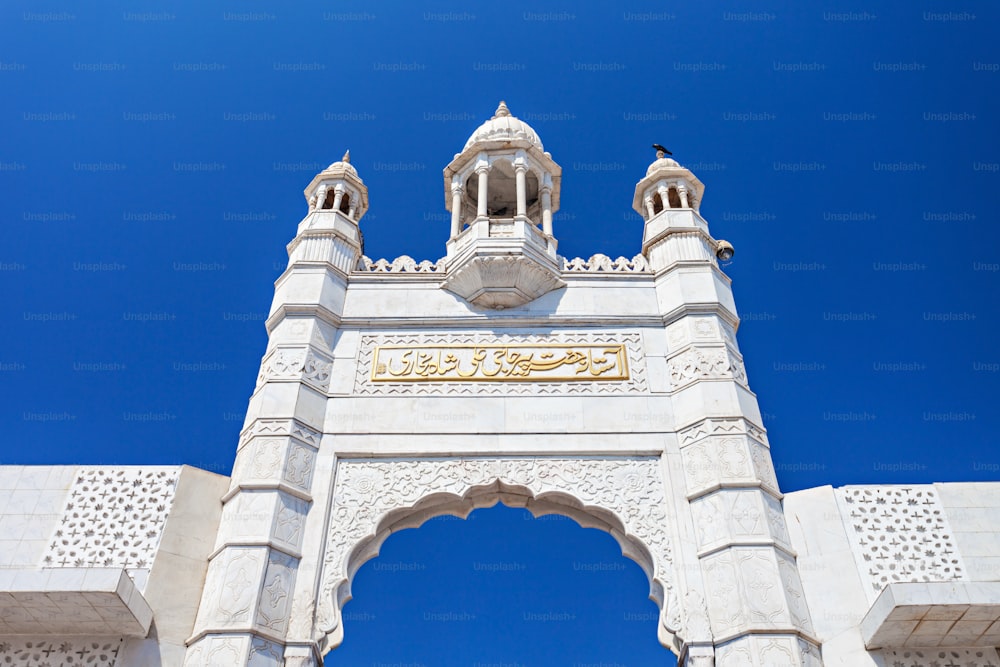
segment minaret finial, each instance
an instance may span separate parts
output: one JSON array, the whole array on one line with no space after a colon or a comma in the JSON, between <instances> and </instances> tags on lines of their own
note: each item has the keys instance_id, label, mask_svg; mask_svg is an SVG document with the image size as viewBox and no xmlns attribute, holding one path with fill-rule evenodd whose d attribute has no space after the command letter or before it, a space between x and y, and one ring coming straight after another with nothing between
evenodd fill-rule
<instances>
[{"instance_id":1,"label":"minaret finial","mask_svg":"<svg viewBox=\"0 0 1000 667\"><path fill-rule=\"evenodd\" d=\"M657 151L656 153L657 159L661 159L668 155L672 155L672 153L660 144L655 144L655 143L651 146Z\"/></svg>"},{"instance_id":2,"label":"minaret finial","mask_svg":"<svg viewBox=\"0 0 1000 667\"><path fill-rule=\"evenodd\" d=\"M345 163L350 163L350 153L349 149L348 149L343 156L341 161Z\"/></svg>"},{"instance_id":3,"label":"minaret finial","mask_svg":"<svg viewBox=\"0 0 1000 667\"><path fill-rule=\"evenodd\" d=\"M499 105L494 115L494 118L501 117L506 117L511 115L509 109L504 101L500 101Z\"/></svg>"}]
</instances>

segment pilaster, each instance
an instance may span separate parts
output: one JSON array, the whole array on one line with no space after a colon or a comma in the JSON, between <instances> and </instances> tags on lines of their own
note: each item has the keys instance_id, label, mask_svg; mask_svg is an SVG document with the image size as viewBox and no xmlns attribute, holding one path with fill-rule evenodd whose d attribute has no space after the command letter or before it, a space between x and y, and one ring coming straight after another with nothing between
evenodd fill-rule
<instances>
[{"instance_id":1,"label":"pilaster","mask_svg":"<svg viewBox=\"0 0 1000 667\"><path fill-rule=\"evenodd\" d=\"M330 385L334 343L349 278L361 255L361 234L352 215L359 199L366 208L367 195L349 164L337 163L327 170L333 183L316 180L306 192L312 209L299 225L297 236L288 246L289 266L276 283L275 295L268 323L269 340L244 424L214 550L210 558L205 588L184 665L270 666L318 664L319 656L310 636L297 631L286 660L289 627L302 560L306 521L313 508L313 479ZM331 189L336 193L330 207L324 207L318 192ZM351 197L349 214L344 213L343 197Z\"/></svg>"},{"instance_id":2,"label":"pilaster","mask_svg":"<svg viewBox=\"0 0 1000 667\"><path fill-rule=\"evenodd\" d=\"M674 411L681 425L678 438L695 550L704 583L716 665L821 665L784 518L781 499L755 397L749 389L742 359L729 321L717 313L683 314L667 326L667 366ZM693 652L688 664L699 664Z\"/></svg>"}]
</instances>

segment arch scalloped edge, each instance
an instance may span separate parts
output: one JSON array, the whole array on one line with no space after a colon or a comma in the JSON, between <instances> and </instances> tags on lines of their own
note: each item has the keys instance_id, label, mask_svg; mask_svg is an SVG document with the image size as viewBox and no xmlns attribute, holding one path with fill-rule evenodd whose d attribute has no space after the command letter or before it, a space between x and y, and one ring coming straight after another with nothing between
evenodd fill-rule
<instances>
[{"instance_id":1,"label":"arch scalloped edge","mask_svg":"<svg viewBox=\"0 0 1000 667\"><path fill-rule=\"evenodd\" d=\"M650 597L660 608L658 640L675 651L682 626L681 600L673 581L672 556L669 541L661 530L650 546L628 526L629 517L600 504L583 502L585 485L593 495L594 477L585 475L573 480L572 464L605 466L604 479L633 476L640 465L648 466L645 484L654 494L652 523L664 523L662 503L664 498L657 457L636 457L616 459L556 459L511 457L506 459L409 460L412 466L431 466L436 474L431 483L443 478L459 491L433 491L429 482L408 487L410 498L387 504L373 514L371 504L354 513L350 522L356 529L358 520L365 521L364 530L341 538L341 548L329 543L336 533L337 512L345 507L334 508L322 577L315 629L316 640L325 652L339 645L343 639L342 607L351 599L350 583L360 566L378 555L382 544L389 535L399 530L418 527L431 518L447 514L465 519L474 509L493 506L500 501L509 506L526 508L535 516L557 513L569 517L583 527L599 528L615 537L624 556L640 565L650 582ZM364 491L389 490L384 481L365 478L363 464L379 463L383 466L400 466L403 462L344 460L338 466L346 466L345 471L361 468L355 476L338 474L336 499L343 500L348 483ZM579 488L548 488L545 477L568 477L579 484ZM529 469L525 484L510 480ZM458 473L463 467L474 473L472 481ZM411 483L414 477L425 479L431 475L404 475ZM626 498L619 493L618 501Z\"/></svg>"}]
</instances>

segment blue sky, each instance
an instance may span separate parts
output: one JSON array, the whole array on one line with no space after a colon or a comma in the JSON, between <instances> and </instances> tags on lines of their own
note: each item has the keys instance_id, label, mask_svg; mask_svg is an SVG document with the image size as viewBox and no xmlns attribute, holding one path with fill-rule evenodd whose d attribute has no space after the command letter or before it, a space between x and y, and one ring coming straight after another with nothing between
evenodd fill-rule
<instances>
[{"instance_id":1,"label":"blue sky","mask_svg":"<svg viewBox=\"0 0 1000 667\"><path fill-rule=\"evenodd\" d=\"M960 0L953 3L629 3L589 9L562 3L293 3L6 2L0 10L0 217L0 284L6 305L0 355L4 463L187 463L227 475L265 341L263 320L296 223L304 214L303 186L347 148L370 191L371 210L362 223L369 257L438 259L449 231L440 172L501 99L534 126L563 171L562 207L554 224L563 256L635 255L642 223L630 208L634 186L653 157L651 142L664 143L707 184L702 210L714 234L737 247L729 272L743 320L738 336L765 418L783 491L829 484L996 480L1000 471L993 420L1000 374L997 329L1000 58L995 3ZM563 520L525 521L521 511L493 509L465 523L442 519L393 537L356 578L344 645L331 664L667 665L670 657L657 646L645 578L606 535ZM549 611L579 616L550 622L524 614Z\"/></svg>"}]
</instances>

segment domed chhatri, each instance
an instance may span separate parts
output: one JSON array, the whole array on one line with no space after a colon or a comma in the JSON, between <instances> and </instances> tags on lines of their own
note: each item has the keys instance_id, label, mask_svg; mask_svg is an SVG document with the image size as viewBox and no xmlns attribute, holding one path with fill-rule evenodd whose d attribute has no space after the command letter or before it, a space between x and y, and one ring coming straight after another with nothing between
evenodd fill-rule
<instances>
[{"instance_id":1,"label":"domed chhatri","mask_svg":"<svg viewBox=\"0 0 1000 667\"><path fill-rule=\"evenodd\" d=\"M561 169L544 150L536 132L527 124L512 116L505 102L500 102L495 114L472 134L463 149L444 170L445 204L452 215L452 227L445 260L448 274L442 286L476 306L495 309L517 307L564 285L552 225L552 215L558 209Z\"/></svg>"},{"instance_id":2,"label":"domed chhatri","mask_svg":"<svg viewBox=\"0 0 1000 667\"><path fill-rule=\"evenodd\" d=\"M666 209L682 209L698 211L704 191L704 185L691 171L666 154L662 147L658 147L656 158L647 168L645 177L637 184L633 201L633 209L648 221Z\"/></svg>"},{"instance_id":3,"label":"domed chhatri","mask_svg":"<svg viewBox=\"0 0 1000 667\"><path fill-rule=\"evenodd\" d=\"M304 192L311 211L337 211L357 222L368 209L368 191L356 169L350 162L350 153L348 149L340 161L334 162L314 177Z\"/></svg>"},{"instance_id":4,"label":"domed chhatri","mask_svg":"<svg viewBox=\"0 0 1000 667\"><path fill-rule=\"evenodd\" d=\"M494 115L473 132L462 150L444 170L445 206L452 214L452 239L457 237L476 221L490 217L527 219L532 225L539 226L545 236L552 238L552 215L558 210L562 170L543 149L542 143L534 129L512 115L505 102L501 101Z\"/></svg>"},{"instance_id":5,"label":"domed chhatri","mask_svg":"<svg viewBox=\"0 0 1000 667\"><path fill-rule=\"evenodd\" d=\"M463 152L474 144L493 143L497 142L508 143L511 147L516 142L525 142L543 151L543 145L538 135L532 127L512 115L504 101L501 101L493 117L484 123L474 131L464 146Z\"/></svg>"}]
</instances>

